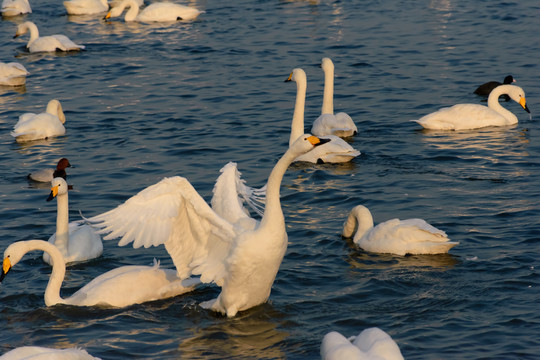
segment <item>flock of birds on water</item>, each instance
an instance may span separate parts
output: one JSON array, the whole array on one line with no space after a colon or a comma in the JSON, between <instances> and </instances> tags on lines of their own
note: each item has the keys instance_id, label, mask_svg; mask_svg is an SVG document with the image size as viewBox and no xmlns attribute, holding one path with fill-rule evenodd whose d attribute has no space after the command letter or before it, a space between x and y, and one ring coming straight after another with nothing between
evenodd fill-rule
<instances>
[{"instance_id":1,"label":"flock of birds on water","mask_svg":"<svg viewBox=\"0 0 540 360\"><path fill-rule=\"evenodd\" d=\"M42 169L27 175L31 181L51 183L51 191L48 200L57 200L56 232L47 240L19 241L9 245L5 251L0 282L26 253L35 250L43 251L43 260L52 266L52 273L44 295L45 305L66 304L77 306L98 306L121 307L172 297L192 291L200 283L214 283L222 289L217 298L200 303L201 307L232 317L239 312L266 302L287 248L287 235L280 200L281 181L290 164L297 161L316 163L337 163L350 161L361 153L342 139L355 136L358 130L350 116L344 112L334 113L333 101L334 83L334 65L330 58L323 58L321 64L324 75L324 92L321 114L314 122L309 135L304 132L304 110L307 84L306 73L300 68L294 68L286 81L295 82L297 90L288 149L273 168L264 187L257 189L246 185L235 163L226 163L216 181L210 205L205 201L185 178L178 176L166 178L140 192L110 211L81 221L69 222L68 189L66 169L71 166L67 158L60 159L55 169ZM375 225L370 211L362 204L352 209L343 226L342 235L366 251L399 255L445 253L459 243L450 241L445 232L420 219L394 219ZM518 123L517 117L499 104L499 99L516 101L530 114L523 89L512 84L516 81L509 74L502 83L492 81L481 86L473 93L488 97L486 106L478 104L460 104L438 110L415 121L426 129L453 130L475 129L490 126L506 126ZM123 266L102 274L67 298L61 298L60 291L67 265L100 257L103 251L102 234L105 240L120 238L119 246L132 243L134 248L164 245L177 269L162 269L156 261L153 266ZM105 14L105 19L121 16L126 9L125 21L166 22L195 19L203 12L192 7L166 2L157 2L144 7L143 0L116 0L109 3L105 0L68 0L63 3L68 14ZM404 359L398 346L383 330L375 327L363 330L359 335L347 338L335 331L325 334L321 346L321 357L328 360L349 359ZM11 133L18 143L65 135L65 117L60 100L51 99L44 113L25 113L20 116ZM40 36L37 25L27 20L17 27L15 38L30 32L30 38L26 46L29 52L79 51L85 48L63 35ZM5 354L0 359L97 359L80 348L58 349L24 345ZM29 73L21 63L0 63L0 86L23 86ZM32 13L28 0L3 0L2 15L6 17ZM260 216L260 220L251 216L246 206Z\"/></svg>"}]
</instances>

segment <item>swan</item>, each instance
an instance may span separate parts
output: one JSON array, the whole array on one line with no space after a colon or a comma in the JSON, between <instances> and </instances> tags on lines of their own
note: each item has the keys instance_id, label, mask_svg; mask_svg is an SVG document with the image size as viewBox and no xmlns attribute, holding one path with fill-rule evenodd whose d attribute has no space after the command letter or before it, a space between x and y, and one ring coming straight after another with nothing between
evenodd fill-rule
<instances>
[{"instance_id":1,"label":"swan","mask_svg":"<svg viewBox=\"0 0 540 360\"><path fill-rule=\"evenodd\" d=\"M51 182L54 178L59 177L66 179L67 175L65 169L72 166L67 158L63 158L59 160L55 169L51 168L44 169L38 170L27 175L28 179L39 182Z\"/></svg>"},{"instance_id":2,"label":"swan","mask_svg":"<svg viewBox=\"0 0 540 360\"><path fill-rule=\"evenodd\" d=\"M3 0L2 5L2 16L15 16L28 13L32 13L31 7L28 0Z\"/></svg>"},{"instance_id":3,"label":"swan","mask_svg":"<svg viewBox=\"0 0 540 360\"><path fill-rule=\"evenodd\" d=\"M504 78L503 83L497 82L498 81L493 81L487 82L479 86L473 93L479 95L484 96L488 96L491 92L493 90L497 87L504 84L511 84L517 81L511 76L513 75L509 75ZM506 95L505 94L507 102L510 98Z\"/></svg>"},{"instance_id":4,"label":"swan","mask_svg":"<svg viewBox=\"0 0 540 360\"><path fill-rule=\"evenodd\" d=\"M267 182L264 215L259 223L242 211L236 195L228 203L227 213L234 222L227 220L210 207L186 179L178 176L167 178L143 190L114 209L89 219L107 235L105 240L121 237L120 246L133 242L134 247L164 245L172 258L180 278L186 278L192 274L200 276L203 283L213 282L222 288L218 298L201 303L202 307L233 317L239 312L263 303L268 299L274 280L287 248L287 236L284 217L280 202L280 185L286 170L296 157L328 141L306 134L297 139L276 164L270 174Z\"/></svg>"},{"instance_id":5,"label":"swan","mask_svg":"<svg viewBox=\"0 0 540 360\"><path fill-rule=\"evenodd\" d=\"M295 161L302 161L314 163L335 163L351 161L355 157L360 155L360 152L355 149L342 139L334 135L329 135L320 137L330 140L322 146L317 147L311 151L296 158ZM307 84L307 79L304 70L299 68L295 68L285 82L295 81L297 85L297 93L293 117L289 144L291 145L296 139L304 133L304 113Z\"/></svg>"},{"instance_id":6,"label":"swan","mask_svg":"<svg viewBox=\"0 0 540 360\"><path fill-rule=\"evenodd\" d=\"M422 219L412 219L404 220L394 219L381 223L374 227L373 218L369 210L364 205L358 205L351 210L343 228L342 235L346 238L350 238L354 235L353 242L366 251L381 253L389 253L398 255L415 254L431 254L446 253L451 248L459 243L450 241L445 232L438 229L432 226Z\"/></svg>"},{"instance_id":7,"label":"swan","mask_svg":"<svg viewBox=\"0 0 540 360\"><path fill-rule=\"evenodd\" d=\"M22 64L15 62L6 63L0 62L0 85L15 86L20 86L25 84L26 80L26 76L30 74Z\"/></svg>"},{"instance_id":8,"label":"swan","mask_svg":"<svg viewBox=\"0 0 540 360\"><path fill-rule=\"evenodd\" d=\"M398 346L394 340L385 332L378 328L374 327L363 330L358 336L354 336L348 339L341 334L335 331L327 333L324 337L321 346L321 356L322 360L402 360L404 359Z\"/></svg>"},{"instance_id":9,"label":"swan","mask_svg":"<svg viewBox=\"0 0 540 360\"><path fill-rule=\"evenodd\" d=\"M24 346L12 350L0 356L0 360L100 360L100 358L94 357L84 350L79 348L75 348L59 349L36 346Z\"/></svg>"},{"instance_id":10,"label":"swan","mask_svg":"<svg viewBox=\"0 0 540 360\"><path fill-rule=\"evenodd\" d=\"M334 115L333 99L334 85L334 64L330 58L323 58L321 64L325 76L323 102L321 114L314 122L311 131L315 136L334 135L341 137L350 137L358 133L357 127L350 116L343 112L338 113Z\"/></svg>"},{"instance_id":11,"label":"swan","mask_svg":"<svg viewBox=\"0 0 540 360\"><path fill-rule=\"evenodd\" d=\"M65 135L65 128L63 125L66 121L61 104L58 100L54 99L49 101L46 112L38 114L30 113L26 113L20 116L11 134L19 142L29 141L41 139L46 139L55 136Z\"/></svg>"},{"instance_id":12,"label":"swan","mask_svg":"<svg viewBox=\"0 0 540 360\"><path fill-rule=\"evenodd\" d=\"M31 53L38 52L73 51L78 51L85 48L85 46L76 44L64 35L53 35L41 37L40 38L37 26L32 22L28 21L18 25L17 31L14 37L15 38L24 34L30 31L30 39L27 44L27 47Z\"/></svg>"},{"instance_id":13,"label":"swan","mask_svg":"<svg viewBox=\"0 0 540 360\"><path fill-rule=\"evenodd\" d=\"M69 0L63 2L64 7L65 7L68 14L73 15L78 15L93 14L105 12L109 9L109 5L106 0Z\"/></svg>"},{"instance_id":14,"label":"swan","mask_svg":"<svg viewBox=\"0 0 540 360\"><path fill-rule=\"evenodd\" d=\"M494 89L490 94L488 98L488 106L476 104L458 104L451 107L444 108L423 117L418 120L411 120L418 123L423 127L427 129L452 130L463 130L476 129L489 126L504 126L516 124L519 120L514 114L500 105L498 100L500 95L504 94L508 94L512 100L519 103L526 112L530 113L526 103L525 93L522 88L514 85L501 85Z\"/></svg>"},{"instance_id":15,"label":"swan","mask_svg":"<svg viewBox=\"0 0 540 360\"><path fill-rule=\"evenodd\" d=\"M78 222L69 223L68 184L62 177L56 177L51 181L52 189L47 201L57 198L57 209L56 232L50 237L48 241L59 249L66 263L90 260L101 256L103 249L102 241L100 235L89 225ZM44 253L43 258L48 264L52 265L50 257L47 253Z\"/></svg>"},{"instance_id":16,"label":"swan","mask_svg":"<svg viewBox=\"0 0 540 360\"><path fill-rule=\"evenodd\" d=\"M134 21L147 22L167 22L181 20L194 20L196 17L203 12L195 8L173 3L165 2L157 2L149 5L141 11L139 13L139 4L134 0L124 0L117 6L112 8L105 17L105 19L121 16L127 6L129 9L124 18L126 22Z\"/></svg>"}]
</instances>

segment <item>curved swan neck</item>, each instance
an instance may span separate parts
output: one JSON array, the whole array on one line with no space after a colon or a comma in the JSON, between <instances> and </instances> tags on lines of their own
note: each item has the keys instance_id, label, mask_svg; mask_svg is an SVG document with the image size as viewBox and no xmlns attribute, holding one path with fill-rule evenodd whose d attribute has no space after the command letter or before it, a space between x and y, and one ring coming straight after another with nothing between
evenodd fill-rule
<instances>
[{"instance_id":1,"label":"curved swan neck","mask_svg":"<svg viewBox=\"0 0 540 360\"><path fill-rule=\"evenodd\" d=\"M125 0L121 3L120 7L122 13L126 7L129 7L129 9L126 13L125 17L125 21L131 21L135 20L139 12L139 7L138 3L134 0Z\"/></svg>"},{"instance_id":2,"label":"curved swan neck","mask_svg":"<svg viewBox=\"0 0 540 360\"><path fill-rule=\"evenodd\" d=\"M63 254L68 255L69 233L69 207L68 194L66 193L64 194L59 194L57 197L57 207L56 236L55 245L59 250Z\"/></svg>"},{"instance_id":3,"label":"curved swan neck","mask_svg":"<svg viewBox=\"0 0 540 360\"><path fill-rule=\"evenodd\" d=\"M293 115L290 138L289 143L290 147L295 141L299 137L304 134L304 120L305 102L307 86L307 80L304 72L304 75L295 76L295 81L297 85L297 92L294 111Z\"/></svg>"},{"instance_id":4,"label":"curved swan neck","mask_svg":"<svg viewBox=\"0 0 540 360\"><path fill-rule=\"evenodd\" d=\"M329 60L323 64L324 76L325 77L323 99L323 103L322 107L321 114L334 114L333 100L334 86L334 67L333 63Z\"/></svg>"},{"instance_id":5,"label":"curved swan neck","mask_svg":"<svg viewBox=\"0 0 540 360\"><path fill-rule=\"evenodd\" d=\"M359 205L352 209L345 223L343 228L342 235L346 237L350 237L354 234L353 242L354 240L355 244L368 230L374 226L373 218L369 210L361 205ZM356 228L356 234L354 232Z\"/></svg>"},{"instance_id":6,"label":"curved swan neck","mask_svg":"<svg viewBox=\"0 0 540 360\"><path fill-rule=\"evenodd\" d=\"M511 85L501 85L492 90L488 98L488 107L501 115L509 121L509 124L514 124L518 122L517 117L511 112L502 106L499 102L499 97L504 94L508 94L509 92L507 87Z\"/></svg>"},{"instance_id":7,"label":"curved swan neck","mask_svg":"<svg viewBox=\"0 0 540 360\"><path fill-rule=\"evenodd\" d=\"M47 107L46 112L50 114L58 117L60 121L64 124L65 122L65 115L62 108L61 103L57 100L52 100L48 103Z\"/></svg>"},{"instance_id":8,"label":"curved swan neck","mask_svg":"<svg viewBox=\"0 0 540 360\"><path fill-rule=\"evenodd\" d=\"M30 47L33 42L39 38L39 31L37 27L34 23L30 22L27 22L23 24L23 27L28 31L30 31L30 38L27 44L27 47Z\"/></svg>"}]
</instances>

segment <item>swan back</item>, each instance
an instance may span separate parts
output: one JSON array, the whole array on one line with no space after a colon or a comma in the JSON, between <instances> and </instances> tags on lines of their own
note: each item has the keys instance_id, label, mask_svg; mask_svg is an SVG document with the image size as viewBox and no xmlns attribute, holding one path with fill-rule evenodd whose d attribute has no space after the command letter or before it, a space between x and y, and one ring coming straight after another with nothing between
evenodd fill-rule
<instances>
[{"instance_id":1,"label":"swan back","mask_svg":"<svg viewBox=\"0 0 540 360\"><path fill-rule=\"evenodd\" d=\"M3 0L2 5L2 16L16 16L21 14L32 13L31 7L28 0Z\"/></svg>"},{"instance_id":2,"label":"swan back","mask_svg":"<svg viewBox=\"0 0 540 360\"><path fill-rule=\"evenodd\" d=\"M17 86L23 85L26 81L26 76L30 74L22 64L14 62L9 63L0 63L0 85Z\"/></svg>"},{"instance_id":3,"label":"swan back","mask_svg":"<svg viewBox=\"0 0 540 360\"><path fill-rule=\"evenodd\" d=\"M403 357L397 344L387 333L376 327L363 330L359 335L348 339L341 334L335 331L330 332L324 336L321 346L321 358L324 360L403 360Z\"/></svg>"},{"instance_id":4,"label":"swan back","mask_svg":"<svg viewBox=\"0 0 540 360\"><path fill-rule=\"evenodd\" d=\"M59 349L34 346L24 346L12 350L0 356L0 360L49 360L101 360L98 358L92 356L82 349L76 348Z\"/></svg>"}]
</instances>

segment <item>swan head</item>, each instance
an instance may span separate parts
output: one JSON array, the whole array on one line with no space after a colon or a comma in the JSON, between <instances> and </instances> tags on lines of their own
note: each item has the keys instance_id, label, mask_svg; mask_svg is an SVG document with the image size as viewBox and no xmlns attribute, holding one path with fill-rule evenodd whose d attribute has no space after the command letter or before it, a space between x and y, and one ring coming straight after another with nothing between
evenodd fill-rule
<instances>
[{"instance_id":1,"label":"swan head","mask_svg":"<svg viewBox=\"0 0 540 360\"><path fill-rule=\"evenodd\" d=\"M294 81L298 83L300 79L301 80L308 81L304 70L300 68L294 68L290 75L289 76L285 81L286 82Z\"/></svg>"},{"instance_id":2,"label":"swan head","mask_svg":"<svg viewBox=\"0 0 540 360\"><path fill-rule=\"evenodd\" d=\"M304 134L296 139L292 144L288 150L294 152L296 156L301 155L310 151L315 147L319 146L326 143L330 141L330 139L323 138L319 138L313 135L309 134Z\"/></svg>"},{"instance_id":3,"label":"swan head","mask_svg":"<svg viewBox=\"0 0 540 360\"><path fill-rule=\"evenodd\" d=\"M5 275L9 272L11 268L19 262L23 256L27 251L27 241L20 241L11 244L7 248L4 253L4 257L3 261L2 270L0 277L0 283L4 279Z\"/></svg>"},{"instance_id":4,"label":"swan head","mask_svg":"<svg viewBox=\"0 0 540 360\"><path fill-rule=\"evenodd\" d=\"M521 105L526 112L530 113L530 111L528 107L527 108L525 93L523 89L521 87L513 85L500 85L505 87L505 90L508 96L513 100Z\"/></svg>"},{"instance_id":5,"label":"swan head","mask_svg":"<svg viewBox=\"0 0 540 360\"><path fill-rule=\"evenodd\" d=\"M48 198L47 197L47 201L51 201L52 200L59 195L62 195L67 194L68 190L68 185L66 181L62 178L58 177L53 179L51 183L52 187L51 186L51 191Z\"/></svg>"},{"instance_id":6,"label":"swan head","mask_svg":"<svg viewBox=\"0 0 540 360\"><path fill-rule=\"evenodd\" d=\"M104 19L106 20L113 17L117 17L121 16L125 8L137 7L138 9L138 3L135 1L125 0L112 7L110 10L105 16Z\"/></svg>"},{"instance_id":7,"label":"swan head","mask_svg":"<svg viewBox=\"0 0 540 360\"><path fill-rule=\"evenodd\" d=\"M325 71L334 69L334 65L331 59L326 57L322 59L320 67Z\"/></svg>"},{"instance_id":8,"label":"swan head","mask_svg":"<svg viewBox=\"0 0 540 360\"><path fill-rule=\"evenodd\" d=\"M29 31L31 24L35 26L32 22L30 22L28 21L18 25L16 33L13 38L17 38L17 37L25 34Z\"/></svg>"}]
</instances>

